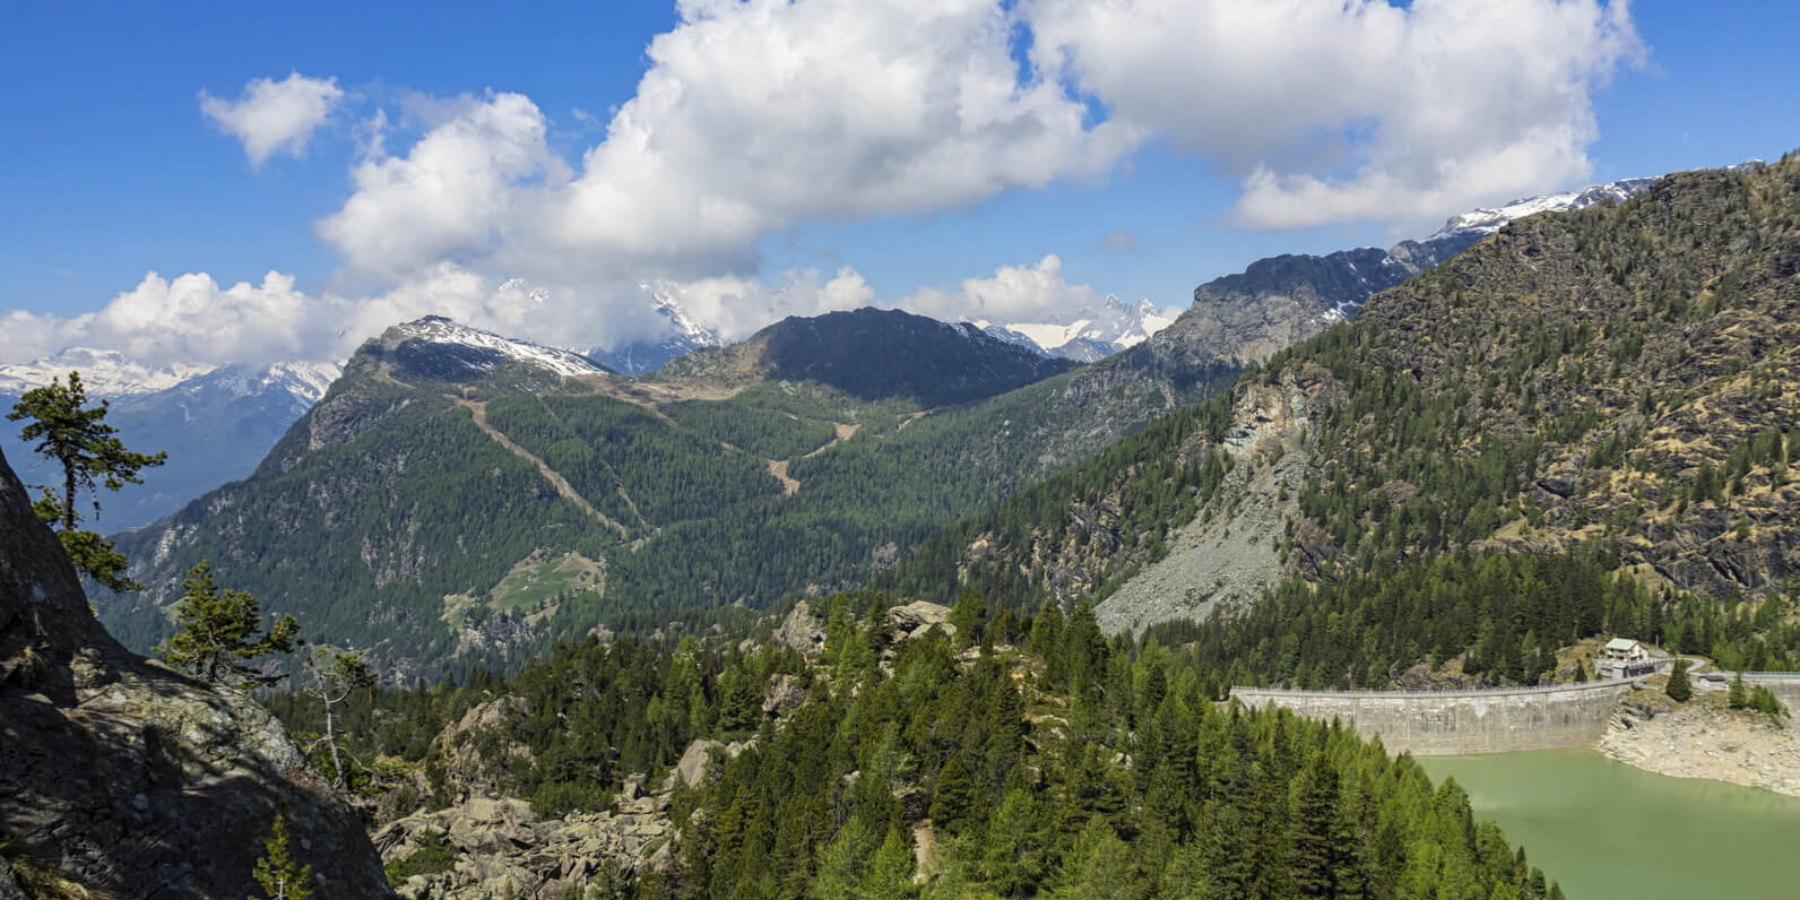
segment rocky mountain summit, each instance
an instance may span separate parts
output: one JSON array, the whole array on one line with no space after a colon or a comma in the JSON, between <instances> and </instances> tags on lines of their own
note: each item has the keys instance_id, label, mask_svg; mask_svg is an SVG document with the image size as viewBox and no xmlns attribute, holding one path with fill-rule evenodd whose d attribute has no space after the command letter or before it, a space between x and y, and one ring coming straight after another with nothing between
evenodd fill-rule
<instances>
[{"instance_id":1,"label":"rocky mountain summit","mask_svg":"<svg viewBox=\"0 0 1800 900\"><path fill-rule=\"evenodd\" d=\"M865 400L906 397L927 408L990 397L1046 378L1073 367L1068 361L1048 359L1015 343L998 340L971 323L948 323L903 311L865 308L807 318L789 317L732 346L698 350L666 366L656 377L661 381L709 381L733 387L760 381L813 381Z\"/></svg>"},{"instance_id":2,"label":"rocky mountain summit","mask_svg":"<svg viewBox=\"0 0 1800 900\"><path fill-rule=\"evenodd\" d=\"M65 881L105 896L238 900L256 889L251 870L264 850L257 836L267 833L278 811L286 811L299 861L314 867L318 895L339 898L390 897L377 856L355 813L325 790L279 722L246 695L199 684L122 649L97 622L58 541L32 514L24 487L0 456L0 872L15 863L56 872Z\"/></svg>"}]
</instances>

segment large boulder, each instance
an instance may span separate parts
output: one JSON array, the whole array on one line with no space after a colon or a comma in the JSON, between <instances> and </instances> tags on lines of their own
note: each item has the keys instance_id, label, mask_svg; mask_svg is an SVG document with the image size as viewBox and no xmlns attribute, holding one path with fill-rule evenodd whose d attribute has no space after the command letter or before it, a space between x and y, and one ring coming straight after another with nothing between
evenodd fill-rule
<instances>
[{"instance_id":1,"label":"large boulder","mask_svg":"<svg viewBox=\"0 0 1800 900\"><path fill-rule=\"evenodd\" d=\"M942 605L921 601L917 601L906 605L894 607L888 610L889 619L895 629L909 634L932 626L946 623L952 610Z\"/></svg>"},{"instance_id":2,"label":"large boulder","mask_svg":"<svg viewBox=\"0 0 1800 900\"><path fill-rule=\"evenodd\" d=\"M815 652L822 640L825 623L824 617L810 608L808 601L800 600L773 635L777 644L804 653Z\"/></svg>"},{"instance_id":3,"label":"large boulder","mask_svg":"<svg viewBox=\"0 0 1800 900\"><path fill-rule=\"evenodd\" d=\"M765 715L775 719L784 716L804 703L807 692L799 677L786 674L776 674L771 676L766 698L762 708Z\"/></svg>"},{"instance_id":4,"label":"large boulder","mask_svg":"<svg viewBox=\"0 0 1800 900\"><path fill-rule=\"evenodd\" d=\"M128 897L240 900L259 891L251 872L264 851L258 838L269 830L278 810L286 810L294 857L315 870L318 897L390 898L380 860L354 812L319 783L281 724L248 695L201 684L128 653L99 626L58 539L33 516L25 489L0 455L0 838L9 856L22 854L57 868L64 878L88 890Z\"/></svg>"},{"instance_id":5,"label":"large boulder","mask_svg":"<svg viewBox=\"0 0 1800 900\"><path fill-rule=\"evenodd\" d=\"M530 764L533 757L527 745L507 739L506 722L527 710L524 699L515 695L506 695L473 706L457 721L446 726L436 739L444 764L446 782L452 789L452 802L459 802L470 799L504 797L516 793L515 760Z\"/></svg>"},{"instance_id":6,"label":"large boulder","mask_svg":"<svg viewBox=\"0 0 1800 900\"><path fill-rule=\"evenodd\" d=\"M681 786L692 787L702 784L709 772L713 750L723 751L726 745L716 740L696 739L685 750L676 767L676 775Z\"/></svg>"}]
</instances>

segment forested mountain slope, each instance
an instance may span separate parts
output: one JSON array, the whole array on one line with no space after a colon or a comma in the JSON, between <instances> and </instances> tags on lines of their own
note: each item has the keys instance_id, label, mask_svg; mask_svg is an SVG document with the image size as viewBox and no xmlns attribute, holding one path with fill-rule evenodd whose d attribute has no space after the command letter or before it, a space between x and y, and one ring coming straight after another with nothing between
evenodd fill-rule
<instances>
[{"instance_id":1,"label":"forested mountain slope","mask_svg":"<svg viewBox=\"0 0 1800 900\"><path fill-rule=\"evenodd\" d=\"M273 603L302 612L322 638L382 645L395 670L515 660L596 626L654 628L679 611L783 602L800 592L856 587L950 521L991 506L1177 408L1208 397L1245 369L1321 324L1299 326L1274 293L1287 292L1309 303L1348 301L1307 287L1336 270L1272 263L1196 291L1197 305L1149 341L1096 365L1057 375L1066 366L966 328L893 311L866 310L779 322L739 346L699 350L643 382L607 373L573 354L486 337L452 336L455 326L433 318L409 325L361 351L330 395L289 434L252 479L203 498L169 520L121 540L149 592L105 604L107 618L133 646L149 646L166 628L162 614L183 571L202 558ZM1117 576L1049 560L1059 592L1087 590ZM1170 494L1131 515L1138 521L1179 521L1193 500ZM1192 471L1215 489L1227 481L1228 457ZM1124 567L1150 559L1117 541L1100 541ZM1116 453L1078 477L1110 479Z\"/></svg>"},{"instance_id":2,"label":"forested mountain slope","mask_svg":"<svg viewBox=\"0 0 1800 900\"><path fill-rule=\"evenodd\" d=\"M979 650L972 634L934 627L897 642L885 609L833 601L830 638L821 656L772 645L747 653L706 649L690 639L674 650L592 640L566 646L508 679L479 675L464 685L359 696L347 711L354 755L389 754L383 767L357 777L369 793L392 790L381 807L397 820L381 830L392 871L408 896L484 897L516 895L693 898L1116 898L1455 897L1560 900L1561 890L1491 823L1476 823L1464 792L1451 781L1437 786L1407 755L1395 758L1346 729L1281 713L1216 704L1217 675L1182 653L1147 647L1135 654L1103 638L1089 609L1014 621L1016 634ZM630 839L603 865L556 836L587 827L598 847L626 821L655 837L654 852ZM321 727L318 705L306 697L281 697L278 705L298 733ZM485 809L488 828L443 826L472 820ZM511 803L504 823L490 811Z\"/></svg>"},{"instance_id":3,"label":"forested mountain slope","mask_svg":"<svg viewBox=\"0 0 1800 900\"><path fill-rule=\"evenodd\" d=\"M763 329L741 343L719 348L700 348L670 363L652 378L662 381L714 380L731 385L769 381L802 381L818 383L866 401L894 398L909 400L923 409L987 398L1068 370L1074 366L1068 360L1052 359L996 338L971 325L948 323L898 310L863 308L811 317L789 317Z\"/></svg>"},{"instance_id":4,"label":"forested mountain slope","mask_svg":"<svg viewBox=\"0 0 1800 900\"><path fill-rule=\"evenodd\" d=\"M103 602L107 619L132 646L147 647L161 637L182 574L199 560L212 560L221 578L303 618L316 638L371 646L402 675L423 667L508 662L623 615L659 625L674 611L785 601L812 585L863 577L946 522L991 504L1068 458L1064 435L1092 430L1080 406L1045 413L1068 375L1017 388L1021 382L1068 367L960 328L898 313L787 324L788 330L830 339L806 365L794 335L776 334L738 356L769 362L768 370L638 381L604 371L577 355L519 342L430 318L398 327L360 349L330 393L287 434L250 479L218 489L163 522L119 538L147 592ZM927 408L916 399L986 398L971 403ZM858 372L889 372L880 379L848 380Z\"/></svg>"},{"instance_id":5,"label":"forested mountain slope","mask_svg":"<svg viewBox=\"0 0 1800 900\"><path fill-rule=\"evenodd\" d=\"M1294 574L1323 578L1459 548L1546 551L1592 546L1641 577L1716 597L1765 591L1800 566L1800 489L1788 476L1800 403L1793 392L1800 322L1800 158L1748 171L1702 171L1669 176L1625 203L1523 218L1426 275L1376 296L1357 319L1277 355L1225 395L1109 450L1116 467L1077 468L935 538L896 578L912 592L961 580L1028 606L1044 595L1099 599L1102 621L1115 630L1242 605Z\"/></svg>"}]
</instances>

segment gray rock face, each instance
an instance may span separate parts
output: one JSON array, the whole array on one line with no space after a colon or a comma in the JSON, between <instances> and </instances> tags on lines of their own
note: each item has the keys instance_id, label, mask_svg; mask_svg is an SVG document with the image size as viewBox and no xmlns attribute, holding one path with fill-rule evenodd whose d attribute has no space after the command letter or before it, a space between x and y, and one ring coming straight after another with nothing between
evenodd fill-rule
<instances>
[{"instance_id":1,"label":"gray rock face","mask_svg":"<svg viewBox=\"0 0 1800 900\"><path fill-rule=\"evenodd\" d=\"M0 456L0 837L18 851L58 866L65 877L87 888L133 898L244 898L258 889L250 874L277 809L287 810L296 859L314 867L320 895L335 898L389 898L380 862L356 815L318 783L280 724L246 695L201 685L124 651L96 622L57 538L32 516L24 489Z\"/></svg>"},{"instance_id":2,"label":"gray rock face","mask_svg":"<svg viewBox=\"0 0 1800 900\"><path fill-rule=\"evenodd\" d=\"M888 614L890 621L897 630L911 633L921 628L928 628L933 625L946 623L951 610L942 605L921 601L890 608Z\"/></svg>"},{"instance_id":3,"label":"gray rock face","mask_svg":"<svg viewBox=\"0 0 1800 900\"><path fill-rule=\"evenodd\" d=\"M669 795L665 794L621 799L617 812L570 816L554 820L539 820L526 802L520 800L476 798L440 811L416 813L386 825L375 834L374 841L386 860L402 859L419 849L426 834L444 836L457 853L452 871L412 877L399 893L415 900L484 900L505 896L559 900L570 890L583 890L610 865L621 871L641 873L662 867L673 858L673 826L667 812Z\"/></svg>"},{"instance_id":4,"label":"gray rock face","mask_svg":"<svg viewBox=\"0 0 1800 900\"><path fill-rule=\"evenodd\" d=\"M684 752L676 768L677 777L683 786L692 787L704 781L709 771L712 750L723 750L725 746L722 742L711 740L695 739Z\"/></svg>"},{"instance_id":5,"label":"gray rock face","mask_svg":"<svg viewBox=\"0 0 1800 900\"><path fill-rule=\"evenodd\" d=\"M4 858L0 858L0 900L28 900L15 879L8 863Z\"/></svg>"},{"instance_id":6,"label":"gray rock face","mask_svg":"<svg viewBox=\"0 0 1800 900\"><path fill-rule=\"evenodd\" d=\"M806 692L797 676L783 674L771 675L768 692L762 708L766 716L778 718L798 708L806 700Z\"/></svg>"},{"instance_id":7,"label":"gray rock face","mask_svg":"<svg viewBox=\"0 0 1800 900\"><path fill-rule=\"evenodd\" d=\"M807 601L802 599L795 606L774 635L774 640L778 644L803 653L809 653L817 650L825 624L824 617L811 609Z\"/></svg>"},{"instance_id":8,"label":"gray rock face","mask_svg":"<svg viewBox=\"0 0 1800 900\"><path fill-rule=\"evenodd\" d=\"M518 696L507 695L471 707L460 720L445 727L436 740L445 757L446 780L455 786L459 798L507 796L515 786L510 769L516 758L529 765L532 758L529 748L517 742L506 742L492 759L485 757L476 748L475 741L465 739L484 731L504 734L503 727L510 717L525 711L525 701Z\"/></svg>"}]
</instances>

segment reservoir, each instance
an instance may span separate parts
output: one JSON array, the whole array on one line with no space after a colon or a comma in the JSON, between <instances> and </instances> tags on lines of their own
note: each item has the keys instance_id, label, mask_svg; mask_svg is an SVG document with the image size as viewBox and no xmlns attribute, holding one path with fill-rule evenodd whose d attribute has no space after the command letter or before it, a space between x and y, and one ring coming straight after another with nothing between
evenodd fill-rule
<instances>
[{"instance_id":1,"label":"reservoir","mask_svg":"<svg viewBox=\"0 0 1800 900\"><path fill-rule=\"evenodd\" d=\"M1586 748L1472 756L1417 759L1436 781L1453 776L1468 794L1477 818L1496 821L1514 846L1524 845L1529 860L1562 886L1570 900L1627 897L1637 900L1698 900L1716 898L1787 900L1800 896L1800 799L1718 782L1657 776L1608 759Z\"/></svg>"}]
</instances>

